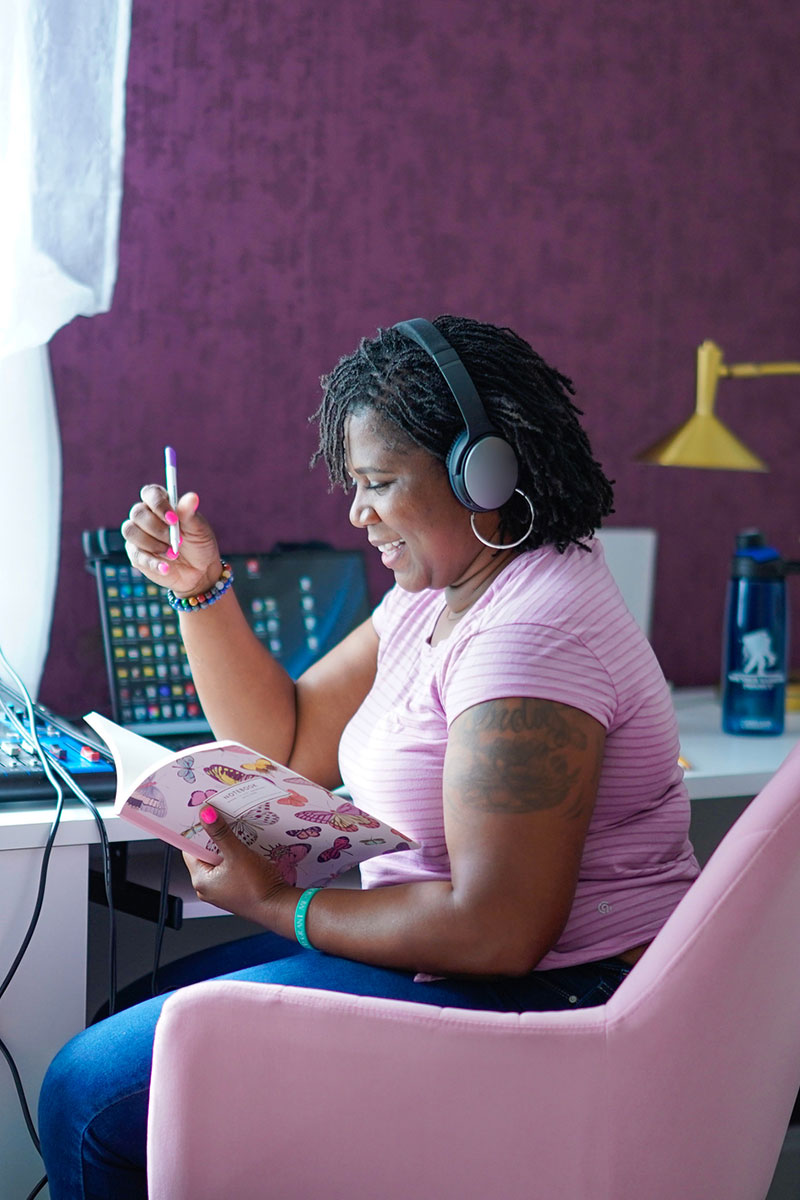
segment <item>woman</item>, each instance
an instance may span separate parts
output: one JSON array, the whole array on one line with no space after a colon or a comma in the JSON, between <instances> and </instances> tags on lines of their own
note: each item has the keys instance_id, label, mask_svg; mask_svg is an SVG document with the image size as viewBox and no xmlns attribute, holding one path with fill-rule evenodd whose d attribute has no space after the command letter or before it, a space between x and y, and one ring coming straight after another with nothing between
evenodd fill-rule
<instances>
[{"instance_id":1,"label":"woman","mask_svg":"<svg viewBox=\"0 0 800 1200\"><path fill-rule=\"evenodd\" d=\"M682 897L698 870L687 836L689 808L678 760L677 729L666 684L650 648L623 603L592 534L612 508L612 489L592 455L566 381L509 329L444 316L428 332L453 346L476 388L500 446L501 471L514 464L497 507L476 503L456 461L465 423L441 367L406 324L378 332L323 379L319 449L334 483L352 487L350 519L380 555L396 583L368 620L294 683L252 635L194 492L182 496L173 514L163 488L148 484L122 528L131 562L149 578L168 585L203 706L217 737L240 740L328 787L345 782L354 800L420 842L419 849L375 859L361 867L363 888L304 893L286 884L272 865L237 841L210 805L201 814L224 857L217 867L186 858L199 897L263 925L268 932L164 968L168 987L234 971L238 977L461 1007L519 1011L588 1006L606 1001ZM54 1061L42 1091L40 1131L53 1197L144 1196L144 1146L150 1049L162 997L140 1002L77 1036ZM183 539L177 555L169 549L169 527L179 518Z\"/></svg>"}]
</instances>

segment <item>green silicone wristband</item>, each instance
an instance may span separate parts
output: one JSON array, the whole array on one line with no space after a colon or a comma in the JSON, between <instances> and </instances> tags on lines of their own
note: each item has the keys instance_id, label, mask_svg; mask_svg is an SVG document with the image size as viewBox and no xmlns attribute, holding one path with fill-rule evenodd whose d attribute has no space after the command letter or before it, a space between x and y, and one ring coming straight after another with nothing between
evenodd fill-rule
<instances>
[{"instance_id":1,"label":"green silicone wristband","mask_svg":"<svg viewBox=\"0 0 800 1200\"><path fill-rule=\"evenodd\" d=\"M299 898L294 915L294 930L297 941L303 948L314 949L306 934L306 916L309 905L315 894L322 889L316 887L305 889Z\"/></svg>"}]
</instances>

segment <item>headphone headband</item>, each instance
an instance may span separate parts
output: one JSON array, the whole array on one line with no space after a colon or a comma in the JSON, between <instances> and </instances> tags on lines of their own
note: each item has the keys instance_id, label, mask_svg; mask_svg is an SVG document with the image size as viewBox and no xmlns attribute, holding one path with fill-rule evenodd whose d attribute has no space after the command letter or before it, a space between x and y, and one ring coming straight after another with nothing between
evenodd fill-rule
<instances>
[{"instance_id":1,"label":"headphone headband","mask_svg":"<svg viewBox=\"0 0 800 1200\"><path fill-rule=\"evenodd\" d=\"M476 388L465 366L454 348L432 323L422 318L415 318L396 324L395 328L415 341L426 351L436 364L444 378L455 400L466 426L470 440L484 434L494 432Z\"/></svg>"},{"instance_id":2,"label":"headphone headband","mask_svg":"<svg viewBox=\"0 0 800 1200\"><path fill-rule=\"evenodd\" d=\"M451 391L466 427L456 438L447 456L447 468L452 490L460 502L474 512L490 511L498 508L514 494L518 477L518 463L513 448L493 427L472 379L455 349L432 323L422 318L415 318L395 324L394 328L416 342L432 358Z\"/></svg>"}]
</instances>

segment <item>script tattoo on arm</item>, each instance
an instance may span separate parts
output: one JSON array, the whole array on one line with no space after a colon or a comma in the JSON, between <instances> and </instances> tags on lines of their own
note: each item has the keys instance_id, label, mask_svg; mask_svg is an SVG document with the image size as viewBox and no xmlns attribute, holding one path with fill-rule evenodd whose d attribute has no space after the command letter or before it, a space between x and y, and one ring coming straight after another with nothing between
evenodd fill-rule
<instances>
[{"instance_id":1,"label":"script tattoo on arm","mask_svg":"<svg viewBox=\"0 0 800 1200\"><path fill-rule=\"evenodd\" d=\"M602 729L593 719L567 706L539 699L515 698L483 703L467 710L459 720L450 772L452 793L465 808L485 812L525 813L563 807L563 816L568 819L580 818L587 801L585 782L595 778L602 746Z\"/></svg>"}]
</instances>

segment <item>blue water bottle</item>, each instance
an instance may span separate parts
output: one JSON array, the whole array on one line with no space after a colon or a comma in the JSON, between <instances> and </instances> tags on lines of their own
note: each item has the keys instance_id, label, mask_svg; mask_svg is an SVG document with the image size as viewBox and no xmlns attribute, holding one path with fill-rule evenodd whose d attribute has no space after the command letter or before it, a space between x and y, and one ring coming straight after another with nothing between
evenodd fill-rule
<instances>
[{"instance_id":1,"label":"blue water bottle","mask_svg":"<svg viewBox=\"0 0 800 1200\"><path fill-rule=\"evenodd\" d=\"M786 563L776 549L767 545L762 534L756 530L747 530L738 535L727 592L723 652L722 689L722 727L726 733L754 735L780 735L784 727L788 645L786 582Z\"/></svg>"}]
</instances>

